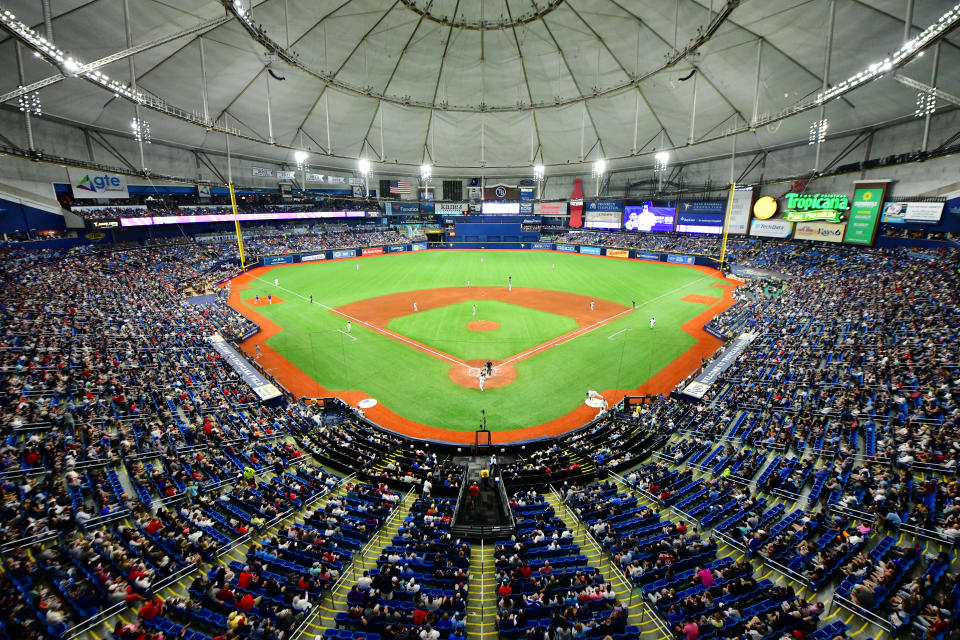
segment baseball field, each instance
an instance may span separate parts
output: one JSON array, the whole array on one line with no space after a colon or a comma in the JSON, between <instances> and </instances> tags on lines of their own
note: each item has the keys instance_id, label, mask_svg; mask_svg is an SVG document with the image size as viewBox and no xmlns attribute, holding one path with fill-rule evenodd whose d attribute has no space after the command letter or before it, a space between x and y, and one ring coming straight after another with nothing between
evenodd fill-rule
<instances>
[{"instance_id":1,"label":"baseball field","mask_svg":"<svg viewBox=\"0 0 960 640\"><path fill-rule=\"evenodd\" d=\"M416 436L451 441L470 442L485 410L487 426L501 442L562 433L589 420L598 410L584 405L588 390L600 391L612 404L626 393L667 393L720 344L702 330L703 324L730 304L733 284L707 268L541 251L455 251L433 250L256 269L233 280L230 304L259 324L263 330L242 345L252 357L260 346L260 364L296 395L315 397L335 395L353 404L370 397L378 402L366 415L384 426ZM489 361L493 370L480 389L480 371Z\"/></svg>"}]
</instances>

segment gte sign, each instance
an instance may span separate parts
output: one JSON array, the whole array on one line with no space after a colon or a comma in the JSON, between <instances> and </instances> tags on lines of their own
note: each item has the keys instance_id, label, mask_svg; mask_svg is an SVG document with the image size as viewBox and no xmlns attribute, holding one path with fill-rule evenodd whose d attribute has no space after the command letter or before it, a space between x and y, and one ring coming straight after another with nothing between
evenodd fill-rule
<instances>
[{"instance_id":1,"label":"gte sign","mask_svg":"<svg viewBox=\"0 0 960 640\"><path fill-rule=\"evenodd\" d=\"M74 198L83 199L103 198L120 199L125 199L129 197L126 180L123 176L102 172L89 172L82 169L68 169L73 194Z\"/></svg>"},{"instance_id":2,"label":"gte sign","mask_svg":"<svg viewBox=\"0 0 960 640\"><path fill-rule=\"evenodd\" d=\"M849 198L845 195L835 194L804 194L790 193L785 196L786 204L784 211L784 216L788 221L795 222L821 221L830 222L840 222L842 212L850 208Z\"/></svg>"}]
</instances>

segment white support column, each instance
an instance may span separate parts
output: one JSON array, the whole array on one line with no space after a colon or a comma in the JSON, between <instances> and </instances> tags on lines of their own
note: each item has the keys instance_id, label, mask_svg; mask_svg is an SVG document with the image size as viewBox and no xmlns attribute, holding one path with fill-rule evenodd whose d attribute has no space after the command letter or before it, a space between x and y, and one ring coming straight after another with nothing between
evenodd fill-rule
<instances>
[{"instance_id":1,"label":"white support column","mask_svg":"<svg viewBox=\"0 0 960 640\"><path fill-rule=\"evenodd\" d=\"M132 47L132 31L129 10L129 0L123 0L123 14L127 48ZM133 54L127 58L130 77L130 87L135 93L137 89L137 80ZM138 145L140 164L140 169L146 172L146 167L143 144L143 134L136 136ZM137 122L137 126L142 130L143 124L141 118L139 102L134 104L134 116Z\"/></svg>"},{"instance_id":2,"label":"white support column","mask_svg":"<svg viewBox=\"0 0 960 640\"><path fill-rule=\"evenodd\" d=\"M207 81L205 57L204 40L202 36L198 38L199 43L200 61L201 83L202 104L203 108L204 121L209 124L210 122L209 106Z\"/></svg>"},{"instance_id":3,"label":"white support column","mask_svg":"<svg viewBox=\"0 0 960 640\"><path fill-rule=\"evenodd\" d=\"M829 80L832 52L836 10L836 0L828 0L829 4L828 15L828 25L825 49L824 67L822 81L822 91L826 92L829 87ZM822 124L825 117L825 104L821 103L818 112L816 151L814 167L814 173L818 173L820 168L822 149Z\"/></svg>"},{"instance_id":4,"label":"white support column","mask_svg":"<svg viewBox=\"0 0 960 640\"><path fill-rule=\"evenodd\" d=\"M268 127L268 139L271 144L274 144L275 140L273 133L272 111L270 87L270 79L269 73L265 75L266 93L266 111Z\"/></svg>"},{"instance_id":5,"label":"white support column","mask_svg":"<svg viewBox=\"0 0 960 640\"><path fill-rule=\"evenodd\" d=\"M693 91L691 107L690 122L690 126L688 140L688 144L691 145L695 142L695 127L696 113L698 81L699 71L697 71L693 77Z\"/></svg>"},{"instance_id":6,"label":"white support column","mask_svg":"<svg viewBox=\"0 0 960 640\"><path fill-rule=\"evenodd\" d=\"M904 43L908 42L911 38L912 25L914 10L914 0L906 0L906 12L904 24Z\"/></svg>"},{"instance_id":7,"label":"white support column","mask_svg":"<svg viewBox=\"0 0 960 640\"><path fill-rule=\"evenodd\" d=\"M751 125L755 125L757 121L759 113L760 84L761 74L761 68L763 44L763 39L759 37L758 44L756 62L755 76L754 91L753 110L752 114Z\"/></svg>"},{"instance_id":8,"label":"white support column","mask_svg":"<svg viewBox=\"0 0 960 640\"><path fill-rule=\"evenodd\" d=\"M327 146L327 155L333 155L333 150L331 140L330 118L329 113L329 93L324 91L325 115Z\"/></svg>"}]
</instances>

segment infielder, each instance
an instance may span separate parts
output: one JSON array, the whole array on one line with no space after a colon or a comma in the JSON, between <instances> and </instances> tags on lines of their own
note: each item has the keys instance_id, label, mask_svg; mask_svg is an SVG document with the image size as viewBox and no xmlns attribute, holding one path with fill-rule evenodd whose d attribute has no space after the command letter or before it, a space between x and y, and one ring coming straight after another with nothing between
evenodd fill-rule
<instances>
[{"instance_id":1,"label":"infielder","mask_svg":"<svg viewBox=\"0 0 960 640\"><path fill-rule=\"evenodd\" d=\"M352 326L352 325L350 321L347 321L346 326L348 335L350 332L351 334Z\"/></svg>"},{"instance_id":2,"label":"infielder","mask_svg":"<svg viewBox=\"0 0 960 640\"><path fill-rule=\"evenodd\" d=\"M595 310L595 301L591 300L590 303L590 310L593 311Z\"/></svg>"},{"instance_id":3,"label":"infielder","mask_svg":"<svg viewBox=\"0 0 960 640\"><path fill-rule=\"evenodd\" d=\"M413 304L413 311L416 312L418 311L418 306L416 301L414 301Z\"/></svg>"},{"instance_id":4,"label":"infielder","mask_svg":"<svg viewBox=\"0 0 960 640\"><path fill-rule=\"evenodd\" d=\"M472 316L475 317L476 317L477 313L476 306L475 303L472 307Z\"/></svg>"},{"instance_id":5,"label":"infielder","mask_svg":"<svg viewBox=\"0 0 960 640\"><path fill-rule=\"evenodd\" d=\"M277 277L276 279L275 277L274 282L275 287L279 287L279 281Z\"/></svg>"},{"instance_id":6,"label":"infielder","mask_svg":"<svg viewBox=\"0 0 960 640\"><path fill-rule=\"evenodd\" d=\"M256 355L256 359L258 360L260 359L262 355L261 351L261 347L258 343L255 347Z\"/></svg>"}]
</instances>

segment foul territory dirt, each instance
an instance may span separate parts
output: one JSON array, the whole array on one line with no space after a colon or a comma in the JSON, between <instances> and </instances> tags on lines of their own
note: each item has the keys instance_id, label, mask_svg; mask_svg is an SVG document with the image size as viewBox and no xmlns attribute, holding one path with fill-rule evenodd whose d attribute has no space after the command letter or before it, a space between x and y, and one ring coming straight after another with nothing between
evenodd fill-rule
<instances>
[{"instance_id":1,"label":"foul territory dirt","mask_svg":"<svg viewBox=\"0 0 960 640\"><path fill-rule=\"evenodd\" d=\"M361 390L332 392L303 372L266 344L267 340L281 331L282 327L260 314L243 300L251 281L278 267L259 267L233 279L229 305L258 324L262 330L242 344L243 351L253 360L258 344L261 348L260 366L271 373L289 392L298 397L326 397L334 395L354 406L369 395ZM601 392L611 405L626 395L668 394L687 375L701 365L701 359L710 356L722 343L703 329L705 323L734 304L732 293L738 283L722 279L718 271L709 268L674 265L678 268L692 268L717 278L719 282L714 285L723 288L721 300L681 326L683 330L696 339L697 343L639 387L635 389L612 389ZM473 432L451 430L422 424L401 416L380 403L366 411L366 416L378 424L404 435L448 442L473 443ZM494 432L492 436L494 443L505 443L558 435L585 424L596 415L596 409L582 405L566 415L542 424L514 430ZM573 317L581 327L577 331L589 330L589 324L629 310L625 307L597 299L593 313L589 308L590 297L574 296L581 299L573 309L536 308ZM450 300L449 295L459 289L439 289L430 294L417 292L416 301L420 311L464 300L481 299L501 288L462 288L467 297ZM400 311L371 310L371 320L379 331L394 316L413 312L412 301L408 298L406 308ZM569 294L546 290L543 296L537 296L538 304L569 299ZM509 372L513 357L496 366L503 372L503 384L509 384ZM333 311L342 315L345 308L363 309L365 300ZM458 362L467 370L479 368L480 363ZM519 304L515 298L497 298L510 303ZM512 292L495 294L511 296L520 289L515 287ZM489 380L490 389L495 387L495 381Z\"/></svg>"}]
</instances>

